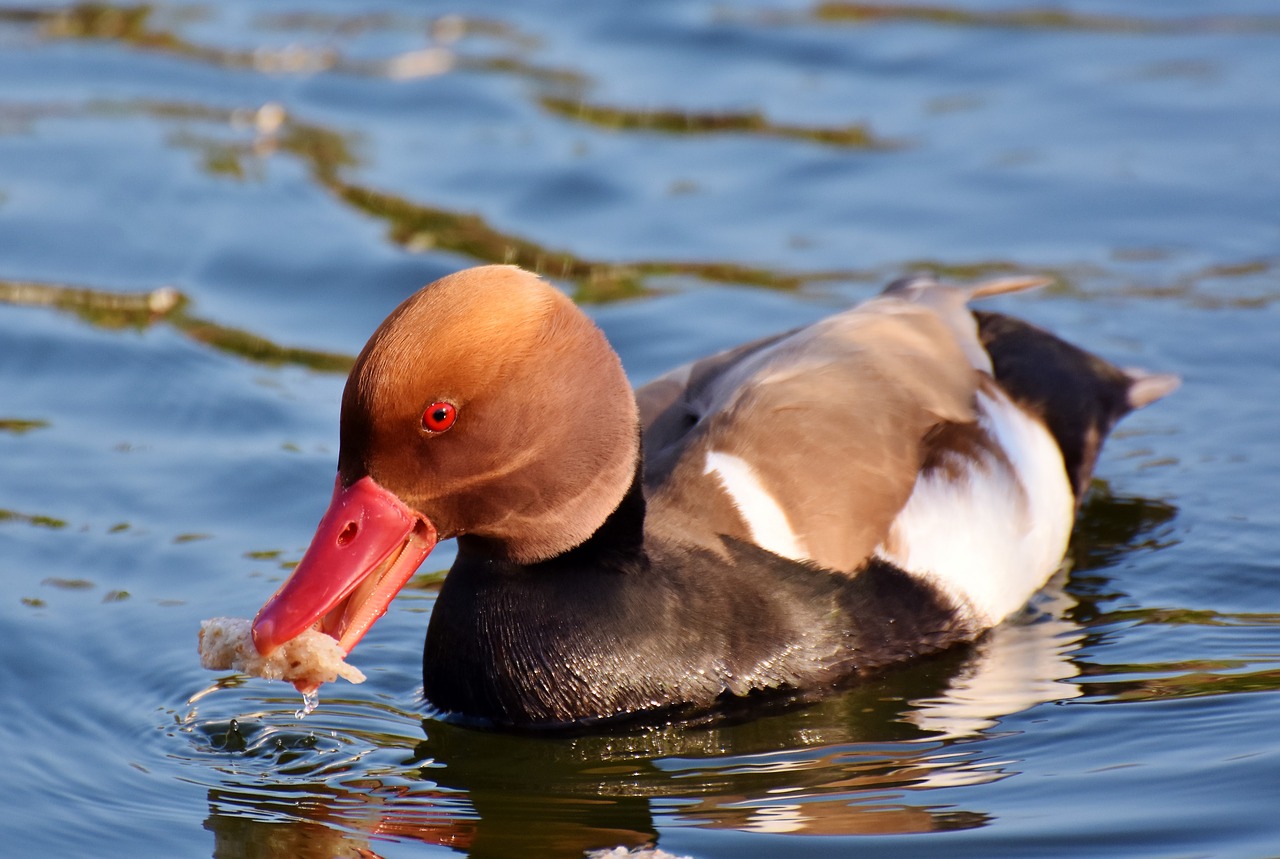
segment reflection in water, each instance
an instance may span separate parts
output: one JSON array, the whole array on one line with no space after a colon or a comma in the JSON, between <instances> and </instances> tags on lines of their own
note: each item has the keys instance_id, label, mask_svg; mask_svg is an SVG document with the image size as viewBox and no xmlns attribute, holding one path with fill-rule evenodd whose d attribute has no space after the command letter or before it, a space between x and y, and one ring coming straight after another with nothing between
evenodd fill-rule
<instances>
[{"instance_id":1,"label":"reflection in water","mask_svg":"<svg viewBox=\"0 0 1280 859\"><path fill-rule=\"evenodd\" d=\"M811 713L778 716L739 726L698 729L670 727L619 736L552 739L490 733L432 721L425 722L426 736L406 763L415 768L391 776L354 778L341 783L269 784L246 777L240 787L211 789L208 828L217 834L220 855L289 855L253 852L265 843L281 844L280 828L296 823L303 827L329 826L325 847L336 855L354 855L380 838L408 839L465 849L472 857L571 856L593 849L654 844L661 818L704 827L803 834L914 832L973 827L986 821L982 814L903 801L907 792L927 787L944 772L963 774L960 784L997 777L970 756L947 753L943 762L939 744L894 743L903 727L889 722L885 731L858 730L884 718L880 701L887 687ZM879 738L887 746L869 749L858 744Z\"/></svg>"},{"instance_id":2,"label":"reflection in water","mask_svg":"<svg viewBox=\"0 0 1280 859\"><path fill-rule=\"evenodd\" d=\"M1272 16L1217 15L1182 18L1162 18L1079 13L1068 10L1042 7L1017 9L975 10L953 5L938 5L852 2L848 0L828 0L815 4L808 13L798 16L785 14L765 16L771 21L794 21L869 25L883 23L915 22L948 26L1046 30L1050 31L1139 35L1217 33L1280 33L1280 19Z\"/></svg>"},{"instance_id":3,"label":"reflection in water","mask_svg":"<svg viewBox=\"0 0 1280 859\"><path fill-rule=\"evenodd\" d=\"M940 697L910 701L914 708L903 716L923 730L948 738L975 736L995 726L999 717L1028 709L1036 705L1080 696L1079 687L1070 681L1081 673L1070 657L1084 639L1084 629L1068 618L1077 601L1064 589L1065 575L1059 574L1040 592L1016 620L997 626L974 645L974 651Z\"/></svg>"},{"instance_id":4,"label":"reflection in water","mask_svg":"<svg viewBox=\"0 0 1280 859\"><path fill-rule=\"evenodd\" d=\"M591 81L578 71L538 66L521 55L540 46L539 38L519 31L508 22L450 14L435 18L406 16L380 12L333 15L308 12L260 15L254 24L260 29L324 36L331 42L319 47L294 44L283 48L232 49L197 43L179 34L179 27L202 12L149 5L126 6L100 3L85 3L59 8L19 7L0 10L0 21L35 27L43 39L103 40L119 42L136 50L168 54L232 69L251 69L258 72L299 74L331 71L397 77L408 68L413 76L439 74L456 68L512 74L536 83L584 90ZM1248 33L1253 34L1280 34L1280 17L1225 14L1177 18L1104 15L1045 8L977 10L951 5L868 3L828 0L801 12L766 11L752 14L745 22L765 26L788 24L868 25L908 22L947 26L1140 35ZM425 34L429 40L427 48L381 60L349 58L330 44L336 38L351 38L377 31ZM471 36L496 42L515 52L480 58L452 53L453 45ZM430 53L430 62L419 62Z\"/></svg>"},{"instance_id":5,"label":"reflection in water","mask_svg":"<svg viewBox=\"0 0 1280 859\"><path fill-rule=\"evenodd\" d=\"M187 17L200 17L201 12L184 12L150 5L129 6L89 3L56 9L20 8L0 10L0 21L34 26L41 38L49 40L97 40L117 42L139 51L164 54L232 70L250 70L265 74L312 74L327 72L401 80L443 74L454 70L511 75L542 85L574 90L585 89L590 79L575 70L542 66L510 53L487 56L469 56L455 52L450 46L467 36L491 38L522 51L537 46L537 41L500 22L449 15L434 19L410 19L384 15L326 16L303 13L261 17L258 25L268 29L316 33L349 38L371 30L397 30L425 34L430 38L424 47L377 59L348 57L331 44L235 49L197 43L180 35L177 30Z\"/></svg>"},{"instance_id":6,"label":"reflection in water","mask_svg":"<svg viewBox=\"0 0 1280 859\"><path fill-rule=\"evenodd\" d=\"M901 261L889 271L847 268L824 271L793 271L721 261L673 260L594 260L495 229L482 216L432 206L352 180L349 175L360 166L353 136L297 119L273 102L252 110L231 110L192 104L145 101L94 101L77 110L64 105L0 105L0 127L25 125L43 118L82 115L101 117L144 115L180 126L168 139L171 145L197 152L206 172L241 182L262 175L262 160L278 154L295 158L307 168L314 182L343 204L386 223L388 239L412 252L441 251L462 255L477 263L515 264L572 286L572 296L578 303L596 303L650 295L661 279L675 277L787 291L832 282L883 282L907 270L959 281L1029 273L1025 266L999 259L962 262L924 258ZM190 316L181 295L169 289L113 298L110 292L0 280L0 302L57 306L103 327L139 327L161 316L194 338L218 348L268 363L297 363L320 370L346 372L351 358L301 349L285 349L242 330L221 327ZM1098 295L1183 300L1197 306L1264 308L1280 298L1273 281L1280 257L1209 266L1186 274L1173 283L1152 288L1131 283L1107 284L1096 290ZM1107 275L1090 266L1040 266L1033 273L1055 278L1051 291L1082 299L1092 298L1076 281L1105 282ZM1215 288L1223 280L1235 281L1233 295L1223 298ZM217 133L196 133L188 127L194 124L213 125ZM578 104L549 98L547 105ZM1257 283L1250 295L1234 294ZM148 303L165 303L158 314Z\"/></svg>"},{"instance_id":7,"label":"reflection in water","mask_svg":"<svg viewBox=\"0 0 1280 859\"><path fill-rule=\"evenodd\" d=\"M1102 622L1107 615L1099 605L1103 600L1111 601L1123 595L1110 590L1114 585L1104 571L1115 565L1124 555L1141 549L1152 550L1169 545L1173 539L1171 525L1178 509L1166 501L1129 496L1115 496L1106 481L1095 478L1092 489L1086 496L1071 539L1069 555L1073 562L1071 581L1077 604L1069 610L1070 618L1084 627Z\"/></svg>"},{"instance_id":8,"label":"reflection in water","mask_svg":"<svg viewBox=\"0 0 1280 859\"><path fill-rule=\"evenodd\" d=\"M1041 703L1097 693L1074 654L1087 631L1082 604L1097 598L1090 580L1078 596L1074 577L1129 553L1157 546L1176 509L1164 502L1113 495L1099 484L1085 506L1074 551L1077 570L1068 586L1060 576L1020 617L994 630L976 644L909 665L835 696L807 705L780 705L710 724L637 727L627 734L539 736L485 731L428 718L421 723L426 738L408 737L414 714L334 699L309 718L308 734L289 719L294 699L267 699L263 711L237 721L191 721L188 733L202 757L220 757L225 778L209 791L208 828L217 836L217 856L309 856L303 845L317 845L324 856L376 856L380 839L412 840L455 848L473 857L572 856L596 849L653 845L665 824L802 836L912 833L980 827L990 821L985 811L930 799L930 791L1017 776L1016 763L995 755L991 731L1001 719ZM1202 674L1206 683L1191 695L1241 691ZM1136 697L1128 684L1112 700ZM1242 684L1260 679L1255 675L1236 675Z\"/></svg>"},{"instance_id":9,"label":"reflection in water","mask_svg":"<svg viewBox=\"0 0 1280 859\"><path fill-rule=\"evenodd\" d=\"M7 522L20 522L40 527L56 529L66 528L68 524L65 520L42 514L31 514L5 509L0 509L0 523Z\"/></svg>"},{"instance_id":10,"label":"reflection in water","mask_svg":"<svg viewBox=\"0 0 1280 859\"><path fill-rule=\"evenodd\" d=\"M16 435L21 435L36 429L41 429L45 428L49 425L47 421L35 419L7 418L0 418L0 432L7 432Z\"/></svg>"},{"instance_id":11,"label":"reflection in water","mask_svg":"<svg viewBox=\"0 0 1280 859\"><path fill-rule=\"evenodd\" d=\"M179 308L186 301L177 290L165 287L143 293L121 293L42 283L4 280L0 282L0 303L24 306L49 307L74 313L94 325L110 329L140 329Z\"/></svg>"},{"instance_id":12,"label":"reflection in water","mask_svg":"<svg viewBox=\"0 0 1280 859\"><path fill-rule=\"evenodd\" d=\"M46 40L103 40L193 61L266 74L334 73L402 78L462 71L510 75L532 83L531 97L544 111L617 131L659 131L698 134L726 133L801 139L825 145L880 150L899 148L861 126L815 127L777 124L754 112L631 111L584 101L592 81L576 70L544 67L527 59L541 42L503 22L452 15L430 19L388 14L320 15L297 13L261 17L256 26L326 39L325 44L235 49L199 43L180 34L183 25L201 12L144 5L79 4L55 9L20 7L0 10L0 22L29 28ZM412 251L435 250L461 254L478 262L513 263L573 284L577 301L606 301L648 294L655 278L678 276L787 290L820 282L878 280L910 270L967 280L1024 270L1000 259L958 266L935 260L904 261L891 272L858 271L794 272L722 262L592 260L497 230L479 216L435 207L355 182L343 171L357 165L347 136L288 117L279 106L269 105L251 114L258 134L248 142L178 132L170 142L197 151L208 173L242 180L259 174L260 160L278 151L299 158L310 169L313 179L342 203L387 222L389 238ZM796 15L764 13L758 24L922 21L930 24L1132 34L1163 33L1280 33L1280 17L1219 15L1187 18L1148 18L1082 14L1037 8L979 11L941 5L826 2ZM422 33L424 46L381 59L347 57L332 42L385 30ZM241 127L246 113L197 106L136 103L120 107L164 118L209 121ZM1133 296L1168 294L1198 302L1223 302L1196 289L1200 280L1241 276L1241 271L1206 272L1190 275L1170 287L1126 287ZM0 111L0 126L33 122L40 110L27 105ZM461 52L460 45L471 38L499 46L498 54L477 56ZM1247 306L1268 304L1280 297L1269 280L1261 293L1243 299ZM1039 267L1038 273L1054 274L1064 290L1083 272ZM1273 272L1280 259L1246 260L1239 266ZM66 116L67 106L48 106L46 113Z\"/></svg>"},{"instance_id":13,"label":"reflection in water","mask_svg":"<svg viewBox=\"0 0 1280 859\"><path fill-rule=\"evenodd\" d=\"M652 292L652 279L683 276L709 281L791 290L813 283L884 279L885 273L846 269L822 272L794 272L723 262L668 260L610 261L585 259L569 250L544 247L523 237L499 231L478 215L435 207L353 181L344 171L357 165L349 136L296 120L272 104L253 112L220 110L201 106L148 103L94 103L90 112L138 112L166 119L254 128L252 140L240 141L180 131L169 142L198 152L205 170L214 175L241 180L259 175L260 160L278 152L296 157L308 167L314 180L342 203L388 223L388 238L411 251L433 250L460 254L478 262L515 264L571 284L578 302L596 302L638 297ZM175 32L182 19L168 13L159 25L153 8L87 4L55 10L19 9L0 11L0 19L35 27L46 39L100 39L120 42L138 50L167 53L200 62L267 73L311 73L323 71L401 77L443 73L454 69L515 75L534 84L536 103L553 113L621 131L679 129L686 134L734 133L770 137L787 137L847 148L888 150L899 147L859 126L826 128L778 125L754 113L633 112L584 104L581 97L590 82L577 72L539 67L521 55L537 43L484 21L448 16L423 29L434 40L431 46L383 60L347 60L334 47L234 50L193 43ZM1004 261L965 265L961 272L944 262L924 260L910 265L913 270L966 279L1023 270ZM449 45L466 35L489 36L517 52L481 58L452 53ZM373 27L402 27L405 21L357 16L351 19L321 20L311 25L349 35ZM17 122L28 123L38 117L25 105ZM67 115L66 106L48 107L51 115Z\"/></svg>"},{"instance_id":14,"label":"reflection in water","mask_svg":"<svg viewBox=\"0 0 1280 859\"><path fill-rule=\"evenodd\" d=\"M148 292L122 293L56 284L0 280L0 303L52 308L68 312L96 326L109 329L141 329L158 322L164 322L193 339L219 350L259 363L299 365L323 372L347 372L354 359L350 356L301 348L281 346L250 332L201 319L189 313L189 302L180 292L170 287L162 287Z\"/></svg>"},{"instance_id":15,"label":"reflection in water","mask_svg":"<svg viewBox=\"0 0 1280 859\"><path fill-rule=\"evenodd\" d=\"M260 859L330 859L334 857L373 857L377 840L407 839L466 851L471 847L475 820L465 803L451 798L444 792L413 792L368 778L358 790L324 789L309 785L306 790L262 788L256 791L210 789L209 798L210 813L203 825L215 835L214 857Z\"/></svg>"},{"instance_id":16,"label":"reflection in water","mask_svg":"<svg viewBox=\"0 0 1280 859\"><path fill-rule=\"evenodd\" d=\"M388 224L388 238L410 251L442 251L463 255L478 263L514 264L573 285L573 299L586 303L632 298L653 292L649 280L682 275L714 282L792 291L808 284L835 281L884 279L876 272L851 270L798 273L726 262L666 260L596 261L494 229L482 216L435 207L349 180L347 172L360 165L351 136L295 119L274 103L252 111L219 109L195 105L141 101L119 102L89 102L82 112L95 117L144 115L175 123L212 125L235 132L250 131L248 139L196 133L184 128L169 137L169 144L197 152L205 169L213 175L240 180L260 175L260 160L278 154L295 157L308 169L314 181L342 203ZM74 114L66 105L39 110L25 105L10 121L31 122L39 118ZM963 273L1022 271L1011 263L967 264ZM953 270L945 264L922 262L918 268L945 276ZM98 314L105 308L96 300L85 305ZM62 306L61 302L14 300L18 303L44 303ZM0 105L0 121L6 118L6 109Z\"/></svg>"},{"instance_id":17,"label":"reflection in water","mask_svg":"<svg viewBox=\"0 0 1280 859\"><path fill-rule=\"evenodd\" d=\"M564 249L556 249L495 229L481 216L431 206L351 180L348 174L360 166L352 136L296 119L273 102L252 110L231 110L191 104L143 101L117 102L92 101L78 111L67 106L0 105L0 127L28 124L43 118L82 115L102 117L143 115L181 125L169 138L169 144L196 152L209 174L241 181L262 175L262 160L277 154L297 158L309 171L314 181L345 205L387 223L387 238L412 252L441 251L462 255L478 263L512 263L571 285L574 299L585 304L650 295L660 279L683 276L706 281L789 291L830 282L883 282L907 270L959 281L1029 273L1024 266L998 259L964 262L923 258L899 262L890 271L844 268L838 270L801 272L715 261L661 260L591 260ZM266 363L298 363L318 370L346 372L350 357L278 346L245 331L219 326L191 316L181 295L169 289L123 295L75 287L0 281L0 302L55 306L105 328L142 327L160 316L194 338L218 348ZM1206 266L1159 287L1107 282L1108 274L1087 266L1037 266L1035 273L1056 278L1052 291L1085 300L1096 295L1185 301L1199 307L1263 308L1280 299L1274 276L1280 265L1280 257ZM231 136L193 132L187 125L203 124L233 131ZM1081 278L1103 285L1088 293L1076 284ZM1232 294L1224 298L1219 287L1224 280L1233 281ZM248 138L237 138L234 133L247 131Z\"/></svg>"},{"instance_id":18,"label":"reflection in water","mask_svg":"<svg viewBox=\"0 0 1280 859\"><path fill-rule=\"evenodd\" d=\"M645 279L683 275L710 281L791 290L811 282L860 277L854 272L798 274L725 262L667 261L603 262L583 258L567 251L549 249L523 238L498 231L478 215L462 214L417 203L398 195L344 180L333 174L317 171L317 179L344 203L388 223L390 239L412 250L439 250L458 253L480 262L518 265L536 273L574 283L573 299L579 303L592 303L638 297L652 292Z\"/></svg>"},{"instance_id":19,"label":"reflection in water","mask_svg":"<svg viewBox=\"0 0 1280 859\"><path fill-rule=\"evenodd\" d=\"M837 147L870 150L902 149L903 143L878 137L864 124L841 127L802 126L773 123L760 112L693 112L673 110L634 110L588 103L578 100L545 96L538 101L547 110L563 117L614 131L640 130L683 135L696 135L716 133L738 133L801 140Z\"/></svg>"},{"instance_id":20,"label":"reflection in water","mask_svg":"<svg viewBox=\"0 0 1280 859\"><path fill-rule=\"evenodd\" d=\"M1038 594L1016 620L993 629L976 644L973 656L956 674L941 698L911 701L916 708L903 716L924 729L945 737L976 735L994 726L999 716L1019 712L1035 705L1091 694L1077 678L1084 673L1078 660L1071 657L1085 639L1087 624L1116 621L1117 612L1101 613L1097 604L1101 599L1114 600L1116 593L1101 593L1106 576L1090 576L1091 570L1108 569L1129 552L1162 548L1170 544L1169 527L1177 512L1173 505L1154 499L1115 496L1105 481L1096 479L1084 502L1073 535L1068 558L1071 588L1067 588L1066 574L1058 575Z\"/></svg>"}]
</instances>

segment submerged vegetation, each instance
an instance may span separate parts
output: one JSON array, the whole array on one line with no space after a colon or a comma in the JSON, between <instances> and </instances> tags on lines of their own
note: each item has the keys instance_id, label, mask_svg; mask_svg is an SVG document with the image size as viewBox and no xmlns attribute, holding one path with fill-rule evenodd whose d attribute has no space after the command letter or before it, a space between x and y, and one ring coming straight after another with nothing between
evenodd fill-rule
<instances>
[{"instance_id":1,"label":"submerged vegetation","mask_svg":"<svg viewBox=\"0 0 1280 859\"><path fill-rule=\"evenodd\" d=\"M188 313L189 301L173 287L162 287L146 292L122 293L68 285L0 280L0 303L54 308L70 313L95 326L111 329L143 329L153 324L163 322L201 343L258 363L299 365L323 372L346 372L354 360L352 356L294 347L281 346L252 333L199 318ZM18 433L44 424L39 422L0 421L0 428Z\"/></svg>"},{"instance_id":2,"label":"submerged vegetation","mask_svg":"<svg viewBox=\"0 0 1280 859\"><path fill-rule=\"evenodd\" d=\"M314 181L344 205L387 224L387 238L411 252L438 251L458 254L479 263L515 264L566 284L579 303L605 302L651 295L660 279L678 277L788 291L828 282L880 282L905 271L923 272L961 282L1028 272L1026 267L1007 260L947 261L928 259L905 260L892 271L857 269L799 272L720 261L676 260L595 260L497 229L480 215L432 206L349 178L361 165L357 137L298 120L272 102L255 110L233 110L178 103L92 101L78 111L100 117L145 115L180 126L169 138L172 145L199 153L204 169L217 176L243 182L261 174L263 160L282 153L303 163ZM111 329L142 329L159 321L210 347L262 364L293 364L324 372L347 372L353 356L278 344L244 329L212 322L195 315L185 294L169 286L138 292L118 292L83 286L0 279L0 303L54 308L72 314L96 326ZM1184 300L1205 307L1258 307L1280 300L1273 276L1280 267L1280 257L1212 265L1161 287L1128 282L1107 289L1107 294ZM1036 272L1056 278L1052 290L1084 298L1089 294L1077 285L1081 279L1105 279L1107 274L1093 267L1058 268L1036 267ZM0 125L15 117L24 122L74 115L77 111L62 105L41 110L27 105L14 114L0 105ZM1258 294L1225 298L1201 287L1226 279L1257 280L1264 285ZM40 425L0 421L0 431L21 433ZM193 132L191 125L209 126L208 132ZM741 118L720 120L728 125L749 120ZM692 125L711 120L683 119Z\"/></svg>"},{"instance_id":3,"label":"submerged vegetation","mask_svg":"<svg viewBox=\"0 0 1280 859\"><path fill-rule=\"evenodd\" d=\"M47 427L49 425L47 421L41 420L12 418L0 418L0 432L8 432L17 435L24 434L33 430Z\"/></svg>"},{"instance_id":4,"label":"submerged vegetation","mask_svg":"<svg viewBox=\"0 0 1280 859\"><path fill-rule=\"evenodd\" d=\"M904 143L879 137L865 124L861 123L839 127L805 126L775 123L758 111L693 112L669 109L631 110L560 97L544 96L538 102L550 112L565 118L613 131L645 131L681 135L700 135L722 133L734 133L799 140L837 147L867 150L889 150L903 148Z\"/></svg>"},{"instance_id":5,"label":"submerged vegetation","mask_svg":"<svg viewBox=\"0 0 1280 859\"><path fill-rule=\"evenodd\" d=\"M827 282L875 282L909 270L961 281L1026 272L1026 267L1008 260L908 260L888 272L849 268L826 271L795 271L728 261L591 259L564 247L550 247L497 227L481 214L443 208L359 181L359 136L304 122L273 102L249 110L157 101L94 101L81 105L0 105L0 128L23 129L44 117L145 115L174 125L169 144L195 152L207 173L237 182L259 180L270 157L283 154L303 164L314 182L344 206L385 223L387 239L409 251L454 253L479 263L512 263L565 283L577 302L602 302L646 296L671 277L790 291ZM543 67L527 59L540 40L503 22L453 16L432 19L383 14L261 16L258 27L338 34L381 29L422 32L431 43L425 49L380 60L345 58L336 48L234 49L204 45L179 35L181 25L201 11L87 3L58 8L12 8L0 11L0 21L32 28L44 40L110 40L140 51L157 52L224 67L287 74L330 72L361 75L440 74L461 71L507 74L533 83L531 99L549 114L612 132L699 135L735 134L796 140L850 150L893 151L904 143L879 137L864 122L834 127L780 124L759 111L634 110L592 102L585 95L592 81L581 71ZM213 348L266 364L295 364L326 372L346 372L351 356L277 344L252 332L199 318L182 292L166 287L131 294L66 285L0 279L0 302L57 308L103 328L141 328L160 321ZM1215 16L1192 18L1119 17L1034 8L976 11L940 5L825 2L808 9L807 18L824 23L924 22L949 25L1130 33L1222 31L1280 32L1280 19ZM1178 298L1205 306L1263 306L1280 298L1272 284L1247 297L1221 298L1199 286L1230 277L1272 282L1280 257L1213 266L1164 286L1124 283L1108 289L1109 294ZM1055 290L1087 298L1077 282L1107 276L1095 270L1036 267L1056 279ZM464 53L459 48L469 37L499 49L486 56ZM9 421L0 430L19 434L33 428ZM432 60L423 51L446 51Z\"/></svg>"},{"instance_id":6,"label":"submerged vegetation","mask_svg":"<svg viewBox=\"0 0 1280 859\"><path fill-rule=\"evenodd\" d=\"M1101 34L1183 34L1233 32L1263 32L1280 33L1280 17L1267 16L1212 15L1172 18L1125 16L1077 12L1048 6L984 10L967 9L957 5L933 5L909 3L866 3L829 0L817 4L801 17L805 20L823 23L870 25L884 23L918 22L938 26L1026 29Z\"/></svg>"},{"instance_id":7,"label":"submerged vegetation","mask_svg":"<svg viewBox=\"0 0 1280 859\"><path fill-rule=\"evenodd\" d=\"M11 522L17 522L44 528L61 529L68 527L68 521L54 517L40 514L29 514L7 509L0 509L0 523Z\"/></svg>"}]
</instances>

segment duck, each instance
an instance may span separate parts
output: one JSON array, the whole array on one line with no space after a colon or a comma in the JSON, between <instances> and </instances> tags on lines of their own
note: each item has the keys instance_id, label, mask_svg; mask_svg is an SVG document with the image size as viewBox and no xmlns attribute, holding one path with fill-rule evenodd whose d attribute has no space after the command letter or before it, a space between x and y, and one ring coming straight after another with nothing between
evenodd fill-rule
<instances>
[{"instance_id":1,"label":"duck","mask_svg":"<svg viewBox=\"0 0 1280 859\"><path fill-rule=\"evenodd\" d=\"M423 657L423 695L440 716L503 728L548 729L695 717L749 702L828 694L907 662L969 643L1019 610L1060 566L1105 437L1121 417L1172 392L1177 376L1122 369L1014 316L969 308L973 300L1044 284L1043 277L1011 277L960 287L926 275L899 279L868 300L808 325L741 345L677 368L633 391L617 353L591 318L551 282L514 266L486 265L451 273L411 295L376 329L354 363L342 394L337 472L332 499L301 562L253 619L253 644L265 656L309 628L326 632L349 654L441 540L456 540L456 560L442 581L428 624Z\"/></svg>"}]
</instances>

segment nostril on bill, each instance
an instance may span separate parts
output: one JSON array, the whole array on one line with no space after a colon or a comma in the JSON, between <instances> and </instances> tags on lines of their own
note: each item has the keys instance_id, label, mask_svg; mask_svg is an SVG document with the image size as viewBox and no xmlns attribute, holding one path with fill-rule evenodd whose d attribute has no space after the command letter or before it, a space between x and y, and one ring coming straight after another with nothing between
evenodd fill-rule
<instances>
[{"instance_id":1,"label":"nostril on bill","mask_svg":"<svg viewBox=\"0 0 1280 859\"><path fill-rule=\"evenodd\" d=\"M337 538L337 546L342 547L347 545L356 538L359 530L358 522L352 521L347 523Z\"/></svg>"}]
</instances>

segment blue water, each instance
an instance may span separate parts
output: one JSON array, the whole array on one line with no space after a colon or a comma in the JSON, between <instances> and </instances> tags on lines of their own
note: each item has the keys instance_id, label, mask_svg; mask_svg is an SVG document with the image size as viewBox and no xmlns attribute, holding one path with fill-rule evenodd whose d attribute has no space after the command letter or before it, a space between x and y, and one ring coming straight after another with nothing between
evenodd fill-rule
<instances>
[{"instance_id":1,"label":"blue water","mask_svg":"<svg viewBox=\"0 0 1280 859\"><path fill-rule=\"evenodd\" d=\"M1074 0L1043 7L1002 0L855 8L797 2L645 3L182 3L127 7L5 3L0 3L0 640L0 854L16 856L582 856L586 850L651 845L682 857L965 856L1261 857L1280 855L1280 695L1280 444L1280 317L1280 10L1262 0L1146 4ZM202 671L194 647L201 618L252 614L300 556L331 491L342 368L393 305L429 279L480 261L514 261L547 273L601 323L637 383L687 359L818 317L872 294L884 280L922 268L962 279L1012 271L1054 274L1049 290L990 301L1120 363L1182 374L1183 390L1126 421L1108 446L1066 570L1024 614L972 649L908 668L810 708L723 726L545 740L469 730L434 720L421 702L420 649L434 594L428 581L404 593L354 655L369 682L325 688L319 710L300 721L292 688ZM448 567L446 545L427 564Z\"/></svg>"}]
</instances>

